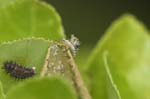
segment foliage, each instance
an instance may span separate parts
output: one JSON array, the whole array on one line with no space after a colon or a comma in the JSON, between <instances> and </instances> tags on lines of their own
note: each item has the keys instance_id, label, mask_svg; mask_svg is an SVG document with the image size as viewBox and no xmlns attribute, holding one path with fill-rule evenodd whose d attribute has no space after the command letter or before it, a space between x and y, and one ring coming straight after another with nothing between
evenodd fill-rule
<instances>
[{"instance_id":1,"label":"foliage","mask_svg":"<svg viewBox=\"0 0 150 99\"><path fill-rule=\"evenodd\" d=\"M105 99L109 98L113 92L110 91L108 87L108 82L106 78L106 74L109 73L105 71L106 64L104 62L104 53L108 52L107 59L106 57L108 64L107 69L109 69L112 77L112 79L120 93L122 99L149 99L150 85L149 78L150 74L149 72L150 68L149 61L150 56L149 55L150 41L149 37L148 32L145 28L142 23L138 22L133 16L129 15L124 15L119 19L112 24L105 34L102 40L100 40L97 46L94 51L91 55L89 61L87 65L88 65L87 73L91 79L91 91L93 98L94 99L102 98Z\"/></svg>"},{"instance_id":2,"label":"foliage","mask_svg":"<svg viewBox=\"0 0 150 99\"><path fill-rule=\"evenodd\" d=\"M68 83L65 82L57 78L50 78L52 79L47 78L44 78L40 79L33 79L26 82L24 82L19 85L18 85L10 90L7 95L7 98L5 99L50 99L48 98L57 99L76 99L75 96L75 94L71 89L68 84Z\"/></svg>"},{"instance_id":3,"label":"foliage","mask_svg":"<svg viewBox=\"0 0 150 99\"><path fill-rule=\"evenodd\" d=\"M41 77L40 73L42 69L45 62L45 57L47 56L47 52L51 45L55 46L56 40L60 40L66 38L63 29L60 17L53 7L41 1L35 0L0 0L0 69L0 99L50 99L48 98L57 99L77 99L79 94L76 94L79 89L75 90L68 80L67 80L61 76L57 77ZM86 83L88 87L92 99L150 99L150 79L150 61L149 63L150 55L149 51L150 47L150 39L148 33L148 31L142 23L136 20L136 18L131 15L125 15L114 22L106 32L104 36L98 43L94 50L89 57L85 67L86 69L80 70L86 79ZM10 76L3 68L6 61L13 61L26 67L36 67L36 75L32 78L24 80L16 79ZM66 53L64 53L60 46L59 50L60 50L59 54L57 58L63 62L63 64L67 64L68 67L65 67L68 69L70 65L67 60L68 58L64 59ZM55 53L51 53L50 59L55 60L55 66L58 63L56 57L52 57ZM80 63L85 64L85 56L83 53L83 60L81 57L78 59ZM72 76L69 72L67 76L72 77ZM77 75L74 74L73 77ZM76 86L79 88L81 86ZM55 51L54 49L51 51Z\"/></svg>"}]
</instances>

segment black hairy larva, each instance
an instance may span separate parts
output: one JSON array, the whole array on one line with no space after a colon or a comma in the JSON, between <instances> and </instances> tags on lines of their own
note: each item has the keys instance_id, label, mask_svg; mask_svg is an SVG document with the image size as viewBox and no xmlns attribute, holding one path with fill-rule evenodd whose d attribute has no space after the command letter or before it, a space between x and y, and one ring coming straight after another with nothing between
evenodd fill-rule
<instances>
[{"instance_id":1,"label":"black hairy larva","mask_svg":"<svg viewBox=\"0 0 150 99\"><path fill-rule=\"evenodd\" d=\"M35 67L31 68L29 68L22 66L21 65L16 63L12 61L8 61L4 63L4 65L3 69L9 74L10 74L11 77L18 79L24 79L29 78L35 75Z\"/></svg>"}]
</instances>

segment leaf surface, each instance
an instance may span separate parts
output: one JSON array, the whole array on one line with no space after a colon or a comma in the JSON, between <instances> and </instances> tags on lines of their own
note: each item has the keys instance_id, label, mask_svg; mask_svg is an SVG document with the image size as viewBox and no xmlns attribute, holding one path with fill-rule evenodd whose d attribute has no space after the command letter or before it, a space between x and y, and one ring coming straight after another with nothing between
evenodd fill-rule
<instances>
[{"instance_id":1,"label":"leaf surface","mask_svg":"<svg viewBox=\"0 0 150 99\"><path fill-rule=\"evenodd\" d=\"M22 65L22 67L33 68L31 67L36 67L35 73L36 71L36 73L34 77L36 77L40 75L40 72L42 67L44 63L45 57L47 53L47 50L50 45L50 42L42 39L32 38L34 39L28 39L20 40L9 43L2 44L0 47L0 79L3 85L4 90L5 94L8 90L10 88L20 82L25 81L23 80L17 79L13 77L10 76L10 73L7 73L5 69L3 69L4 65L4 63L8 61L12 61L18 64Z\"/></svg>"},{"instance_id":2,"label":"leaf surface","mask_svg":"<svg viewBox=\"0 0 150 99\"><path fill-rule=\"evenodd\" d=\"M145 28L142 23L137 21L136 18L130 15L125 15L113 23L111 27L108 30L93 52L88 62L88 67L87 72L90 79L91 77L91 93L93 97L93 99L98 99L102 98L105 99L109 99L108 91L107 86L107 81L105 77L106 73L104 70L105 65L104 64L102 56L105 51L109 52L108 59L108 66L110 70L112 78L118 89L120 93L122 99L149 99L150 97L149 93L150 93L150 63L149 58L150 60L150 41L149 37L148 32Z\"/></svg>"},{"instance_id":3,"label":"leaf surface","mask_svg":"<svg viewBox=\"0 0 150 99\"><path fill-rule=\"evenodd\" d=\"M36 0L5 0L0 0L0 42L6 41L15 40L23 38L38 37L42 37L46 39L48 39L57 40L65 37L62 25L61 20L58 14L52 6L47 4L44 2Z\"/></svg>"},{"instance_id":4,"label":"leaf surface","mask_svg":"<svg viewBox=\"0 0 150 99\"><path fill-rule=\"evenodd\" d=\"M9 91L7 95L6 99L77 99L77 98L71 87L70 87L68 83L67 83L62 80L54 78L48 79L50 78L43 78L41 79L36 79L38 80L33 79L27 82L25 82L21 84L16 86Z\"/></svg>"}]
</instances>

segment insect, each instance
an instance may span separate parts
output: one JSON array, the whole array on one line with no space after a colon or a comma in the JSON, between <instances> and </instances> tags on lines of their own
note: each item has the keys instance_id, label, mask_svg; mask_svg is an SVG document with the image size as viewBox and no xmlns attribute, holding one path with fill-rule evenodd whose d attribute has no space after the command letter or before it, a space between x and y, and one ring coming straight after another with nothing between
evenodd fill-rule
<instances>
[{"instance_id":1,"label":"insect","mask_svg":"<svg viewBox=\"0 0 150 99\"><path fill-rule=\"evenodd\" d=\"M10 74L11 77L19 79L24 79L29 78L35 75L35 67L30 68L24 67L19 64L16 63L12 61L8 61L4 63L4 65L3 69L9 74Z\"/></svg>"},{"instance_id":2,"label":"insect","mask_svg":"<svg viewBox=\"0 0 150 99\"><path fill-rule=\"evenodd\" d=\"M63 42L68 46L71 51L71 53L75 56L78 49L79 49L80 43L78 38L73 35L72 34L70 40L63 39Z\"/></svg>"}]
</instances>

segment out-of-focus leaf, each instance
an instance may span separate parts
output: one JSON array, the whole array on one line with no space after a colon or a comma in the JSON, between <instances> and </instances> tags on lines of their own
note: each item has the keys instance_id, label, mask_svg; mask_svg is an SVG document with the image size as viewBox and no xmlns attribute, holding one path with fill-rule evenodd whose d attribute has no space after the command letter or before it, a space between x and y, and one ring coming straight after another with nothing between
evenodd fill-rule
<instances>
[{"instance_id":1,"label":"out-of-focus leaf","mask_svg":"<svg viewBox=\"0 0 150 99\"><path fill-rule=\"evenodd\" d=\"M4 7L9 4L15 1L16 0L0 0L0 8Z\"/></svg>"},{"instance_id":2,"label":"out-of-focus leaf","mask_svg":"<svg viewBox=\"0 0 150 99\"><path fill-rule=\"evenodd\" d=\"M18 83L24 81L22 80L18 80L12 77L8 74L6 72L3 68L4 66L4 62L8 61L12 61L18 63L16 64L20 64L25 67L36 67L36 72L35 77L38 76L44 63L45 55L46 57L48 47L50 46L50 42L42 39L36 39L32 38L34 39L27 39L16 41L10 43L2 44L0 47L0 79L3 85L4 90L5 94L8 90L10 88Z\"/></svg>"},{"instance_id":3,"label":"out-of-focus leaf","mask_svg":"<svg viewBox=\"0 0 150 99\"><path fill-rule=\"evenodd\" d=\"M0 42L5 41L14 40L23 38L34 37L42 37L46 39L51 39L55 40L60 39L64 37L63 26L62 28L61 20L59 16L53 7L41 1L35 0L5 0L0 0Z\"/></svg>"},{"instance_id":4,"label":"out-of-focus leaf","mask_svg":"<svg viewBox=\"0 0 150 99\"><path fill-rule=\"evenodd\" d=\"M103 54L103 59L104 65L106 72L106 77L107 83L106 84L108 85L106 85L108 89L106 90L108 90L107 95L108 93L108 99L121 99L120 93L115 83L114 84L114 80L113 80L111 72L108 65L108 54L109 54L106 50Z\"/></svg>"},{"instance_id":5,"label":"out-of-focus leaf","mask_svg":"<svg viewBox=\"0 0 150 99\"><path fill-rule=\"evenodd\" d=\"M3 87L1 81L0 84L0 99L4 99L5 96L3 92Z\"/></svg>"},{"instance_id":6,"label":"out-of-focus leaf","mask_svg":"<svg viewBox=\"0 0 150 99\"><path fill-rule=\"evenodd\" d=\"M77 99L77 98L73 90L69 85L69 84L65 82L62 80L54 78L48 79L50 78L45 78L41 79L33 79L27 82L23 82L23 83L12 88L8 93L6 99Z\"/></svg>"},{"instance_id":7,"label":"out-of-focus leaf","mask_svg":"<svg viewBox=\"0 0 150 99\"><path fill-rule=\"evenodd\" d=\"M87 71L88 75L91 79L91 93L93 97L93 99L98 99L102 98L105 99L109 99L108 92L108 85L106 85L107 81L105 77L106 73L105 71L104 73L104 65L102 56L105 50L109 52L108 60L109 59L108 65L114 82L116 84L119 91L122 99L150 99L150 94L149 96L150 90L150 61L149 62L150 56L150 39L148 33L148 31L144 28L143 24L137 21L133 16L129 15L125 15L115 22L112 25L108 30L105 35L99 43L92 54L88 62L88 69Z\"/></svg>"}]
</instances>

